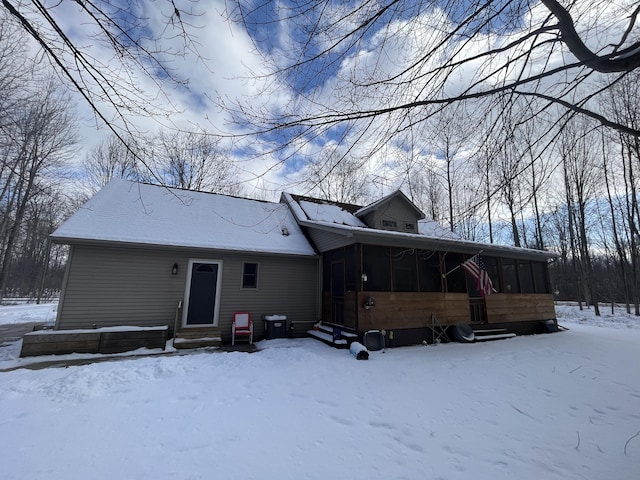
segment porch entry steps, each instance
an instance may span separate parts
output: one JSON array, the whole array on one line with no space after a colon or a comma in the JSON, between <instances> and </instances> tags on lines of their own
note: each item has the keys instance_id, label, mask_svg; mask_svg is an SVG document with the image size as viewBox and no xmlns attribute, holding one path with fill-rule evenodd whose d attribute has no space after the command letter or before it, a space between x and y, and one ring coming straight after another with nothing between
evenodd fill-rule
<instances>
[{"instance_id":1,"label":"porch entry steps","mask_svg":"<svg viewBox=\"0 0 640 480\"><path fill-rule=\"evenodd\" d=\"M306 331L309 336L336 348L341 348L346 349L354 341L359 340L356 334L343 330L339 327L335 327L339 330L339 336L334 335L334 330L334 326L319 323L315 325L313 330ZM483 328L473 327L474 341L478 342L498 340L516 337L515 333L511 332L506 328Z\"/></svg>"},{"instance_id":2,"label":"porch entry steps","mask_svg":"<svg viewBox=\"0 0 640 480\"><path fill-rule=\"evenodd\" d=\"M185 328L178 331L174 334L173 346L177 349L190 349L208 347L220 347L222 343L220 331L218 327L196 327L192 328Z\"/></svg>"},{"instance_id":3,"label":"porch entry steps","mask_svg":"<svg viewBox=\"0 0 640 480\"><path fill-rule=\"evenodd\" d=\"M516 333L510 332L505 328L496 328L490 329L478 328L474 328L475 341L478 342L485 341L498 340L512 338L516 336Z\"/></svg>"},{"instance_id":4,"label":"porch entry steps","mask_svg":"<svg viewBox=\"0 0 640 480\"><path fill-rule=\"evenodd\" d=\"M306 332L311 337L336 348L343 349L347 349L352 342L357 340L359 338L356 334L342 330L340 327L321 324L315 324L313 329Z\"/></svg>"}]
</instances>

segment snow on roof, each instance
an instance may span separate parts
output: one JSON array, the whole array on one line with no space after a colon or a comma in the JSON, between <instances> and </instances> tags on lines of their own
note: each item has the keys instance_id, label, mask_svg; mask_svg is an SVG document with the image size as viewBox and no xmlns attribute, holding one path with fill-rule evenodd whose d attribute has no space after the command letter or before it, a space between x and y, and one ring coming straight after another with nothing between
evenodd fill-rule
<instances>
[{"instance_id":1,"label":"snow on roof","mask_svg":"<svg viewBox=\"0 0 640 480\"><path fill-rule=\"evenodd\" d=\"M449 239L452 240L462 240L461 236L444 227L434 220L430 218L426 218L418 221L418 233L425 236L429 237Z\"/></svg>"},{"instance_id":2,"label":"snow on roof","mask_svg":"<svg viewBox=\"0 0 640 480\"><path fill-rule=\"evenodd\" d=\"M333 223L343 225L362 227L367 227L364 223L352 214L343 209L337 205L325 203L319 203L302 200L298 203L306 215L308 219L320 222Z\"/></svg>"},{"instance_id":3,"label":"snow on roof","mask_svg":"<svg viewBox=\"0 0 640 480\"><path fill-rule=\"evenodd\" d=\"M352 227L378 231L383 234L390 235L399 233L403 235L415 236L415 233L407 233L373 229L360 220L356 215L361 215L362 211L380 203L376 202L366 207L361 208L354 213L350 212L338 204L321 201L312 201L301 198L296 198L293 196L285 193L284 198L298 217L298 220L311 222L318 225ZM444 227L434 220L429 218L418 220L418 235L440 239L461 240L463 239L457 234ZM391 196L387 196L384 200L388 200Z\"/></svg>"},{"instance_id":4,"label":"snow on roof","mask_svg":"<svg viewBox=\"0 0 640 480\"><path fill-rule=\"evenodd\" d=\"M118 179L111 182L99 192L51 235L57 241L103 241L158 245L302 255L315 255L314 250L305 237L287 206L283 204L135 183Z\"/></svg>"},{"instance_id":5,"label":"snow on roof","mask_svg":"<svg viewBox=\"0 0 640 480\"><path fill-rule=\"evenodd\" d=\"M448 246L467 251L486 251L494 254L533 258L551 258L557 256L552 252L543 251L503 245L487 244L466 240L443 226L433 219L426 217L418 221L418 232L414 233L372 228L363 223L356 215L360 215L382 202L375 202L366 207L355 209L353 214L348 208L358 206L336 204L318 200L308 199L285 193L282 200L288 204L300 223L305 227L316 228L329 228L334 231L349 235L357 234L372 235L396 240L401 239L411 242L415 241L422 242L434 248L442 248ZM390 196L382 200L388 201Z\"/></svg>"}]
</instances>

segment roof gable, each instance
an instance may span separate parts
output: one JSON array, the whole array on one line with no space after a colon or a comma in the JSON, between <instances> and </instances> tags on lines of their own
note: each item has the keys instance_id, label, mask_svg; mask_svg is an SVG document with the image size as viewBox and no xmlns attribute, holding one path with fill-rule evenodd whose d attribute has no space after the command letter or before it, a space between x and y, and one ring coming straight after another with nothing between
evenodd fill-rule
<instances>
[{"instance_id":1,"label":"roof gable","mask_svg":"<svg viewBox=\"0 0 640 480\"><path fill-rule=\"evenodd\" d=\"M208 193L190 191L136 183L118 179L111 182L92 198L51 235L58 242L72 243L80 241L95 241L185 247L302 255L315 255L314 251L288 208L282 204Z\"/></svg>"},{"instance_id":2,"label":"roof gable","mask_svg":"<svg viewBox=\"0 0 640 480\"><path fill-rule=\"evenodd\" d=\"M396 191L384 197L379 200L359 209L355 214L357 217L361 218L375 211L385 209L394 201L401 201L405 207L411 210L418 220L424 219L425 215L406 195L399 190Z\"/></svg>"},{"instance_id":3,"label":"roof gable","mask_svg":"<svg viewBox=\"0 0 640 480\"><path fill-rule=\"evenodd\" d=\"M358 210L354 214L368 226L375 229L415 234L418 233L418 222L425 217L424 213L419 209L400 191L396 191L380 200Z\"/></svg>"}]
</instances>

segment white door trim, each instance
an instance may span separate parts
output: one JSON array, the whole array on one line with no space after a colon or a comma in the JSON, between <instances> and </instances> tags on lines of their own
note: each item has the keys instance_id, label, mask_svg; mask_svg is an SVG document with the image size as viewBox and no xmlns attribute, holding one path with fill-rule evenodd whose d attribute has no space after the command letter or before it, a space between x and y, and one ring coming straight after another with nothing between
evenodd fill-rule
<instances>
[{"instance_id":1,"label":"white door trim","mask_svg":"<svg viewBox=\"0 0 640 480\"><path fill-rule=\"evenodd\" d=\"M199 259L191 258L188 263L188 269L186 277L186 281L184 303L183 302L184 307L182 315L182 328L189 328L207 326L218 327L218 321L222 281L223 261L221 260L205 259ZM203 324L187 325L187 320L189 308L189 302L191 286L193 267L194 264L204 264L217 265L216 292L214 302L214 307L213 324Z\"/></svg>"}]
</instances>

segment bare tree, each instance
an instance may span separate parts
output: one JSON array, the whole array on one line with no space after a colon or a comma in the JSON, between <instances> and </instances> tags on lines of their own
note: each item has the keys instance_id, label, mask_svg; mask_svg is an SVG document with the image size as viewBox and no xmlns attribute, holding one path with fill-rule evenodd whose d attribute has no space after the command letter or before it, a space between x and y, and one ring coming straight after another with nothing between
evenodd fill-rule
<instances>
[{"instance_id":1,"label":"bare tree","mask_svg":"<svg viewBox=\"0 0 640 480\"><path fill-rule=\"evenodd\" d=\"M189 32L196 27L191 23L203 13L197 9L196 2L178 2L174 0L163 0L159 2L123 2L116 0L106 0L63 2L0 0L1 14L14 19L24 35L30 36L40 50L39 55L45 57L67 86L77 91L94 113L98 121L103 124L128 148L128 136L139 134L132 119L137 115L150 116L162 115L166 118L177 109L167 94L166 86L184 88L189 82L170 66L173 59L191 54L199 58L198 43L194 41ZM106 56L96 52L97 47L105 50ZM146 88L141 78L148 82ZM149 84L155 87L150 91Z\"/></svg>"},{"instance_id":2,"label":"bare tree","mask_svg":"<svg viewBox=\"0 0 640 480\"><path fill-rule=\"evenodd\" d=\"M173 132L161 129L149 142L143 155L146 159L145 164L147 168L140 171L141 178L151 183L159 183L164 186L221 193L231 195L240 195L243 190L242 173L232 160L229 151L222 147L220 139L202 132L187 131Z\"/></svg>"},{"instance_id":3,"label":"bare tree","mask_svg":"<svg viewBox=\"0 0 640 480\"><path fill-rule=\"evenodd\" d=\"M230 157L228 150L222 147L220 138L202 132L188 131L170 131L161 129L153 137L131 139L124 145L121 140L112 135L92 149L84 162L84 182L94 194L113 179L118 178L192 190L208 191L233 195L239 195L243 192L241 172Z\"/></svg>"},{"instance_id":4,"label":"bare tree","mask_svg":"<svg viewBox=\"0 0 640 480\"><path fill-rule=\"evenodd\" d=\"M591 245L588 233L590 226L590 210L593 206L593 201L598 193L597 186L600 180L600 165L596 158L601 150L597 148L597 135L593 136L594 128L584 122L574 122L562 132L561 152L564 172L566 197L569 216L569 225L570 231L575 227L575 234L572 238L572 242L575 246L574 251L574 259L577 263L583 282L587 299L594 307L595 314L600 315L592 262Z\"/></svg>"},{"instance_id":5,"label":"bare tree","mask_svg":"<svg viewBox=\"0 0 640 480\"><path fill-rule=\"evenodd\" d=\"M512 119L512 114L504 116L500 124L500 129L497 138L501 146L496 155L490 169L497 178L496 189L499 194L502 205L508 210L513 244L518 247L522 246L520 228L518 224L518 217L522 210L523 205L522 194L522 178L520 174L523 169L522 153L516 137L516 127Z\"/></svg>"},{"instance_id":6,"label":"bare tree","mask_svg":"<svg viewBox=\"0 0 640 480\"><path fill-rule=\"evenodd\" d=\"M636 315L640 315L640 206L639 202L640 184L640 138L629 135L618 133L613 139L619 147L620 159L618 181L613 184L613 188L621 188L615 196L619 201L615 203L620 205L619 209L623 212L620 224L622 229L618 236L625 239L622 243L628 247L631 271L631 290L630 294L633 300ZM637 71L616 85L605 104L613 116L621 122L640 128L640 94L637 87L640 76ZM619 260L623 261L624 253L619 249L622 245L617 245Z\"/></svg>"},{"instance_id":7,"label":"bare tree","mask_svg":"<svg viewBox=\"0 0 640 480\"><path fill-rule=\"evenodd\" d=\"M485 141L481 142L473 157L475 170L474 176L478 178L478 182L482 198L479 203L478 207L484 208L484 214L482 215L486 220L488 231L488 239L489 243L494 243L494 228L493 224L494 216L493 210L498 201L493 198L498 189L496 187L497 179L494 173L494 160L499 157L501 148L497 133L490 127L485 136Z\"/></svg>"},{"instance_id":8,"label":"bare tree","mask_svg":"<svg viewBox=\"0 0 640 480\"><path fill-rule=\"evenodd\" d=\"M432 158L421 172L416 170L411 173L419 179L422 179L423 185L420 205L424 205L427 213L428 212L431 218L437 221L442 221L446 219L446 214L442 206L447 204L443 197L448 194L442 187L439 177L438 169Z\"/></svg>"},{"instance_id":9,"label":"bare tree","mask_svg":"<svg viewBox=\"0 0 640 480\"><path fill-rule=\"evenodd\" d=\"M611 162L610 155L606 148L606 143L604 138L602 139L603 173L611 222L610 227L616 253L618 264L618 272L622 280L623 288L623 297L627 307L627 313L630 313L630 307L629 298L631 293L629 287L629 263L628 256L623 239L623 232L620 232L620 224L625 225L624 219L621 223L617 220L622 216L617 214L620 209L620 203L613 191L615 187L615 172L611 172ZM636 315L640 314L636 308ZM606 235L605 231L602 235Z\"/></svg>"},{"instance_id":10,"label":"bare tree","mask_svg":"<svg viewBox=\"0 0 640 480\"><path fill-rule=\"evenodd\" d=\"M0 11L0 113L0 130L6 127L11 118L9 114L20 102L25 97L26 91L23 86L29 79L31 74L29 62L24 61L27 46L16 25Z\"/></svg>"},{"instance_id":11,"label":"bare tree","mask_svg":"<svg viewBox=\"0 0 640 480\"><path fill-rule=\"evenodd\" d=\"M0 224L0 294L6 289L9 270L23 221L30 204L47 186L48 178L55 175L57 171L73 152L72 148L76 141L76 129L68 96L62 95L53 79L39 81L39 89L15 109L10 123L12 127L3 129L3 134L8 137L4 140L3 161L8 167L0 185L3 214Z\"/></svg>"},{"instance_id":12,"label":"bare tree","mask_svg":"<svg viewBox=\"0 0 640 480\"><path fill-rule=\"evenodd\" d=\"M63 183L59 183L52 179L47 179L36 194L30 200L25 212L19 234L19 240L16 244L7 282L8 289L21 296L29 296L39 303L41 299L51 297L60 289L65 258L66 246L52 244L49 236L64 219L72 213L70 209L73 198L69 196Z\"/></svg>"},{"instance_id":13,"label":"bare tree","mask_svg":"<svg viewBox=\"0 0 640 480\"><path fill-rule=\"evenodd\" d=\"M111 135L91 150L87 156L83 164L84 176L84 182L93 194L103 187L113 179L118 178L133 180L139 180L140 177L136 163L136 157L131 151L136 147L132 141L127 147L116 137Z\"/></svg>"},{"instance_id":14,"label":"bare tree","mask_svg":"<svg viewBox=\"0 0 640 480\"><path fill-rule=\"evenodd\" d=\"M554 170L550 167L553 160L552 153L548 143L541 143L537 141L538 131L536 118L520 125L515 118L512 124L516 125L513 142L517 147L515 152L519 155L521 164L521 171L517 173L520 179L519 186L520 195L519 196L522 207L520 212L524 245L543 250L545 247L543 230L542 211L545 205L543 190L550 182ZM522 118L531 115L526 106L524 110L518 113L518 117ZM527 240L529 229L533 229L533 243Z\"/></svg>"},{"instance_id":15,"label":"bare tree","mask_svg":"<svg viewBox=\"0 0 640 480\"><path fill-rule=\"evenodd\" d=\"M640 65L640 44L637 21L640 6L635 1L560 2L556 0L509 0L502 2L475 0L462 4L454 0L410 2L397 0L349 2L314 0L287 3L285 15L266 2L257 3L246 0L228 0L227 16L252 33L256 48L270 65L275 86L286 89L290 96L270 111L248 99L225 105L236 121L259 135L276 132L301 146L325 134L340 125L359 125L360 136L354 137L366 148L375 150L408 129L427 121L437 112L462 102L468 103L468 109L493 121L503 113L503 105L495 99L501 94L530 103L532 115L555 108L562 114L588 116L609 127L634 136L640 136L640 130L617 120L598 109L597 98Z\"/></svg>"},{"instance_id":16,"label":"bare tree","mask_svg":"<svg viewBox=\"0 0 640 480\"><path fill-rule=\"evenodd\" d=\"M426 148L421 152L415 152L411 149L401 150L392 162L394 174L398 180L399 188L405 192L411 200L417 206L428 216L432 219L439 222L445 222L447 217L446 208L448 194L442 182L441 162L428 152Z\"/></svg>"},{"instance_id":17,"label":"bare tree","mask_svg":"<svg viewBox=\"0 0 640 480\"><path fill-rule=\"evenodd\" d=\"M442 162L443 166L442 178L447 197L447 221L452 232L456 230L458 219L457 211L454 199L463 187L461 180L461 152L468 140L463 133L463 123L460 109L440 112L434 117L436 121L429 143L433 156Z\"/></svg>"},{"instance_id":18,"label":"bare tree","mask_svg":"<svg viewBox=\"0 0 640 480\"><path fill-rule=\"evenodd\" d=\"M312 159L300 173L304 179L303 184L310 193L324 199L346 203L366 203L371 197L370 187L371 181L367 169L364 165L366 161L352 157L348 153L343 154L334 145L326 148L318 155Z\"/></svg>"}]
</instances>

